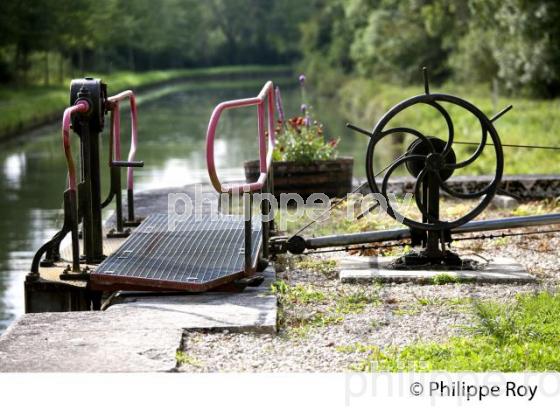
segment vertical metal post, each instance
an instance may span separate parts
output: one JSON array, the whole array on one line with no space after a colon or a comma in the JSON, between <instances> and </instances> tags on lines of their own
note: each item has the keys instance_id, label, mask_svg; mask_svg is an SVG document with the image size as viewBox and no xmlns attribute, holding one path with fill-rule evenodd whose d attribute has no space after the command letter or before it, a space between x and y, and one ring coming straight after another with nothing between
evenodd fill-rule
<instances>
[{"instance_id":1,"label":"vertical metal post","mask_svg":"<svg viewBox=\"0 0 560 410\"><path fill-rule=\"evenodd\" d=\"M253 198L251 192L244 192L243 195L244 217L244 255L245 273L248 274L252 271L253 266L252 265L252 200Z\"/></svg>"},{"instance_id":2,"label":"vertical metal post","mask_svg":"<svg viewBox=\"0 0 560 410\"><path fill-rule=\"evenodd\" d=\"M134 194L132 189L127 189L127 195L128 215L128 219L127 224L130 225L136 225L138 224L135 217L134 202Z\"/></svg>"},{"instance_id":3,"label":"vertical metal post","mask_svg":"<svg viewBox=\"0 0 560 410\"><path fill-rule=\"evenodd\" d=\"M274 166L272 162L271 164L268 175L267 181L268 187L268 191L271 197L271 198L275 197L274 186ZM272 232L275 230L274 215L273 213L269 222L269 231Z\"/></svg>"},{"instance_id":4,"label":"vertical metal post","mask_svg":"<svg viewBox=\"0 0 560 410\"><path fill-rule=\"evenodd\" d=\"M118 143L118 147L115 146L116 143L115 138L115 126L120 126L120 116L119 111L115 116L115 108L110 111L111 120L110 123L111 124L109 132L109 162L111 182L111 187L112 193L115 197L116 229L116 235L122 235L124 233L124 226L122 204L122 196L121 173L120 168L114 164L114 159L120 160L120 140ZM116 105L118 111L118 104L117 106Z\"/></svg>"},{"instance_id":5,"label":"vertical metal post","mask_svg":"<svg viewBox=\"0 0 560 410\"><path fill-rule=\"evenodd\" d=\"M95 133L91 134L88 126L83 121L80 134L82 149L82 181L84 185L82 192L85 196L82 201L84 210L83 215L84 219L83 224L83 229L84 247L86 263L97 263L103 259L103 248L102 227L100 181L99 140L99 134Z\"/></svg>"},{"instance_id":6,"label":"vertical metal post","mask_svg":"<svg viewBox=\"0 0 560 410\"><path fill-rule=\"evenodd\" d=\"M70 91L70 101L73 106L79 100L87 100L90 108L89 112L77 113L72 119L72 128L80 136L81 154L81 180L78 186L79 215L83 216L82 232L84 244L84 254L86 263L98 263L104 258L103 251L101 183L100 178L100 165L99 138L104 125L104 120L106 96L106 87L101 81L91 78L72 80Z\"/></svg>"},{"instance_id":7,"label":"vertical metal post","mask_svg":"<svg viewBox=\"0 0 560 410\"><path fill-rule=\"evenodd\" d=\"M270 227L270 223L268 220L271 208L270 201L268 197L269 191L268 193L269 182L268 184L268 177L265 184L261 190L261 201L262 235L263 240L262 243L262 257L267 260L269 256L269 249L268 249L270 233L269 229Z\"/></svg>"},{"instance_id":8,"label":"vertical metal post","mask_svg":"<svg viewBox=\"0 0 560 410\"><path fill-rule=\"evenodd\" d=\"M429 172L426 178L427 189L426 208L428 218L428 222L434 222L439 220L439 183L433 172ZM427 236L426 251L429 255L436 256L440 255L441 253L440 247L441 233L437 231L428 231Z\"/></svg>"},{"instance_id":9,"label":"vertical metal post","mask_svg":"<svg viewBox=\"0 0 560 410\"><path fill-rule=\"evenodd\" d=\"M78 230L77 200L77 199L75 190L67 190L65 193L64 203L65 207L65 216L68 212L68 218L70 225L71 240L72 254L72 271L76 273L80 271L80 262Z\"/></svg>"}]
</instances>

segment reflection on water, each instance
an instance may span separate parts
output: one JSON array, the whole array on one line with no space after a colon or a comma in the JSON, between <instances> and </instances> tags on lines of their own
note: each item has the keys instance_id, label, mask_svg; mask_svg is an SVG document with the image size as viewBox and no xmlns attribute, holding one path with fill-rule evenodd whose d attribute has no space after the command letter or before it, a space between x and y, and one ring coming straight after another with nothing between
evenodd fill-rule
<instances>
[{"instance_id":1,"label":"reflection on water","mask_svg":"<svg viewBox=\"0 0 560 410\"><path fill-rule=\"evenodd\" d=\"M23 312L23 282L35 250L62 225L62 193L66 184L66 168L57 123L35 131L8 145L4 144L0 153L0 303L0 331ZM139 108L139 147L136 158L145 161L145 168L135 169L136 190L140 190L198 182L207 182L204 151L206 127L213 107L221 100L252 96L258 92L260 86L258 81L253 87L236 89L181 92L142 104ZM224 112L220 125L215 149L217 166L221 177L230 180L243 178L242 160L256 158L258 148L256 137L256 108ZM341 152L356 156L355 173L363 175L363 154L367 140L344 129L345 120L336 112L336 101L316 107L315 111L325 124L328 133L342 136ZM300 105L298 89L283 89L282 94L287 115L296 115ZM104 166L104 198L108 188L108 173ZM107 134L102 139L103 155L107 150ZM130 124L123 117L123 131ZM76 155L78 148L76 144L73 151ZM124 149L129 149L125 140Z\"/></svg>"}]
</instances>

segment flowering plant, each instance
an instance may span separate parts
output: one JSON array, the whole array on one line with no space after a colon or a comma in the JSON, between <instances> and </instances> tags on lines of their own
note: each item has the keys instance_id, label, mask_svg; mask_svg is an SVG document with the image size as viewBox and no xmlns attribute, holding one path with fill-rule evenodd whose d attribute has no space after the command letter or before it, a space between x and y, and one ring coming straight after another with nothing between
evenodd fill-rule
<instances>
[{"instance_id":1,"label":"flowering plant","mask_svg":"<svg viewBox=\"0 0 560 410\"><path fill-rule=\"evenodd\" d=\"M305 77L303 74L299 76L299 80L302 96L301 115L290 118L285 120L280 91L278 87L276 89L276 104L279 118L276 130L276 143L273 155L273 161L293 161L301 163L309 163L318 160L328 160L337 158L337 148L340 138L325 139L322 124L311 118L311 107L305 103Z\"/></svg>"}]
</instances>

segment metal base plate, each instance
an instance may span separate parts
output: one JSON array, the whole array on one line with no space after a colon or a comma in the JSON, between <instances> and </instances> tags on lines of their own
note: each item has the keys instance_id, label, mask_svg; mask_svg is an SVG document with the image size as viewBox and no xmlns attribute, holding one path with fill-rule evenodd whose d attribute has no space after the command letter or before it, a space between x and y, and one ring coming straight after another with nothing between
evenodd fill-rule
<instances>
[{"instance_id":1,"label":"metal base plate","mask_svg":"<svg viewBox=\"0 0 560 410\"><path fill-rule=\"evenodd\" d=\"M232 215L194 215L171 224L167 214L156 214L147 217L116 252L111 255L96 268L91 275L90 284L93 290L182 290L196 292L205 291L254 273L262 240L260 220L254 219L252 223L252 246L251 253L253 264L247 273L244 264L244 216Z\"/></svg>"}]
</instances>

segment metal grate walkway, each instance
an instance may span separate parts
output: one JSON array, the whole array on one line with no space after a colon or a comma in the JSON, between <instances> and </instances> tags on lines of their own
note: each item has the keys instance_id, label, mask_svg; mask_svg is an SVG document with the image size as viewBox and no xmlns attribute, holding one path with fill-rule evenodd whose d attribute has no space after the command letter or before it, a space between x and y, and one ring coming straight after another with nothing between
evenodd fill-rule
<instances>
[{"instance_id":1,"label":"metal grate walkway","mask_svg":"<svg viewBox=\"0 0 560 410\"><path fill-rule=\"evenodd\" d=\"M232 215L195 215L176 223L173 230L168 229L168 214L156 214L148 217L131 235L118 250L101 263L91 274L91 284L93 289L114 290L123 289L146 290L173 290L204 291L244 276L244 216ZM252 253L253 269L256 265L262 237L260 220L252 219Z\"/></svg>"}]
</instances>

